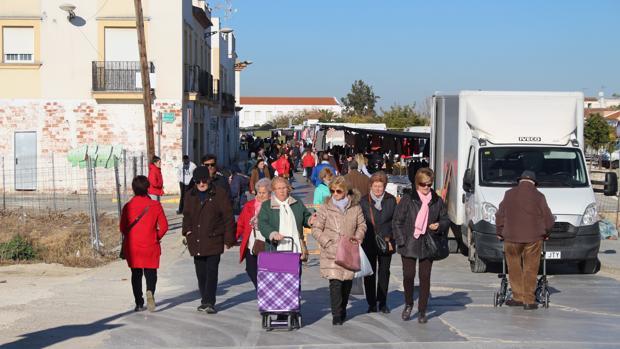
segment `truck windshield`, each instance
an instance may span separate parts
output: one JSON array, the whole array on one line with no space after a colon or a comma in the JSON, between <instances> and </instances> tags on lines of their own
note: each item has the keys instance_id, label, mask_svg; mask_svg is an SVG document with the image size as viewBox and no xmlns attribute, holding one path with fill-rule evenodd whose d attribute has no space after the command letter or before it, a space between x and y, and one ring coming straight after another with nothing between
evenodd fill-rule
<instances>
[{"instance_id":1,"label":"truck windshield","mask_svg":"<svg viewBox=\"0 0 620 349\"><path fill-rule=\"evenodd\" d=\"M516 184L518 178L524 170L530 170L536 173L538 187L588 187L586 172L581 153L578 149L523 147L495 147L480 149L480 185L485 186L512 186Z\"/></svg>"}]
</instances>

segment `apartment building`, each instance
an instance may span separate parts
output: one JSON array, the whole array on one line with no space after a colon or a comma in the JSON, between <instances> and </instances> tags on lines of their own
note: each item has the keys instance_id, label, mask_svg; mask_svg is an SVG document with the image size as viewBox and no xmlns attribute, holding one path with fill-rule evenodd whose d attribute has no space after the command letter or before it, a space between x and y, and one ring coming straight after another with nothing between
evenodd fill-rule
<instances>
[{"instance_id":1,"label":"apartment building","mask_svg":"<svg viewBox=\"0 0 620 349\"><path fill-rule=\"evenodd\" d=\"M53 153L57 162L67 161L67 154L85 145L121 148L128 154L145 153L145 132L134 2L129 0L0 0L0 82L0 153L8 166L13 166L17 177L21 169L35 176L31 190L36 190L36 168ZM198 0L165 1L143 0L144 23L153 99L153 115L156 153L162 158L162 166L167 192L178 191L174 167L180 162L183 154L189 154L196 162L204 153L216 153L224 166L235 159L238 139L238 129L234 106L234 83L235 37L231 30L223 30L206 3Z\"/></svg>"}]
</instances>

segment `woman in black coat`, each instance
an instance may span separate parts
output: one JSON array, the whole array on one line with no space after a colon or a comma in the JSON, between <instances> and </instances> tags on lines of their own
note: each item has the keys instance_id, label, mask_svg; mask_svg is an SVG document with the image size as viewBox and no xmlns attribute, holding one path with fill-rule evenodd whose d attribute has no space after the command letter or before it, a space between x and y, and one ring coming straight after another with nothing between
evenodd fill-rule
<instances>
[{"instance_id":1,"label":"woman in black coat","mask_svg":"<svg viewBox=\"0 0 620 349\"><path fill-rule=\"evenodd\" d=\"M387 183L387 176L383 171L374 173L370 178L369 183L369 194L363 197L360 202L367 226L367 231L362 246L372 266L373 274L364 278L364 283L366 298L368 305L368 313L377 312L377 301L379 304L379 310L383 313L391 312L387 305L387 297L390 274L390 266L392 255L395 251L392 233L392 221L396 206L396 198L385 190ZM376 238L380 238L386 242L388 249L388 253L381 253L377 247Z\"/></svg>"},{"instance_id":2,"label":"woman in black coat","mask_svg":"<svg viewBox=\"0 0 620 349\"><path fill-rule=\"evenodd\" d=\"M416 260L419 260L419 269L420 291L418 310L418 323L427 323L426 311L430 290L430 280L432 265L432 261L423 243L424 234L446 234L449 226L449 221L443 201L431 188L434 178L434 172L428 168L420 168L415 175L415 189L402 197L396 209L393 220L393 233L398 252L401 256L403 268L403 279L405 298L405 307L401 316L404 321L409 320L413 306L413 296ZM428 210L422 206L427 205Z\"/></svg>"}]
</instances>

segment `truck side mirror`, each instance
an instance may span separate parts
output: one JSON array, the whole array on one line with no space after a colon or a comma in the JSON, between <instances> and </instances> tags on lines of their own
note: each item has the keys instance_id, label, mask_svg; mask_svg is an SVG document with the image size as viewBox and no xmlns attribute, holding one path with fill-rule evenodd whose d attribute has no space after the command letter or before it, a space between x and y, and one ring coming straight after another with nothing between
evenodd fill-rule
<instances>
[{"instance_id":1,"label":"truck side mirror","mask_svg":"<svg viewBox=\"0 0 620 349\"><path fill-rule=\"evenodd\" d=\"M605 175L604 188L603 192L605 196L614 196L617 194L618 188L618 181L617 174L614 172L607 172Z\"/></svg>"},{"instance_id":2,"label":"truck side mirror","mask_svg":"<svg viewBox=\"0 0 620 349\"><path fill-rule=\"evenodd\" d=\"M473 193L474 191L474 173L470 170L472 169L467 169L465 172L463 179L463 190L468 193Z\"/></svg>"}]
</instances>

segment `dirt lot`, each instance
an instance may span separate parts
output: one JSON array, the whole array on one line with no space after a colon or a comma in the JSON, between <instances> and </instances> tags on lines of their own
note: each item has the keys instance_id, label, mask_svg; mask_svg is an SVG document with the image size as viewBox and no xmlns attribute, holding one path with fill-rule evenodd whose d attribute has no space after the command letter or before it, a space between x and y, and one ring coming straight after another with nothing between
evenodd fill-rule
<instances>
[{"instance_id":1,"label":"dirt lot","mask_svg":"<svg viewBox=\"0 0 620 349\"><path fill-rule=\"evenodd\" d=\"M65 214L52 212L42 215L35 215L15 210L17 211L0 211L0 243L7 243L17 235L19 235L32 244L36 257L31 262L57 263L73 267L93 267L104 264L118 257L117 248L120 242L120 234L118 230L118 217L102 214L99 219L99 225L100 239L102 243L102 253L95 255L91 246L89 224L89 216L85 214ZM1 260L1 264L10 264L16 262L11 260Z\"/></svg>"}]
</instances>

